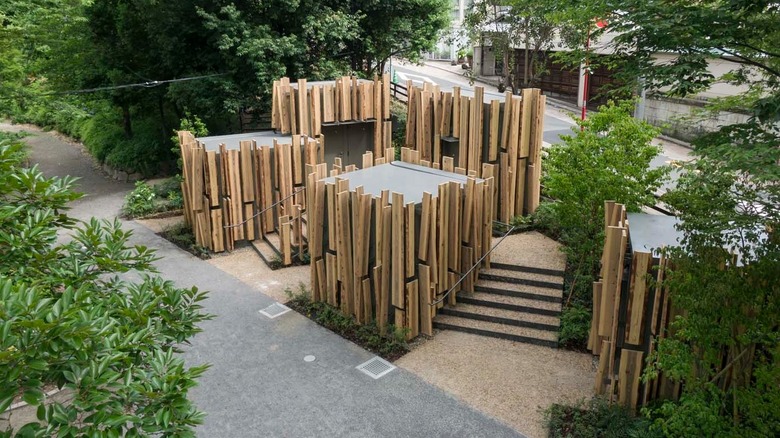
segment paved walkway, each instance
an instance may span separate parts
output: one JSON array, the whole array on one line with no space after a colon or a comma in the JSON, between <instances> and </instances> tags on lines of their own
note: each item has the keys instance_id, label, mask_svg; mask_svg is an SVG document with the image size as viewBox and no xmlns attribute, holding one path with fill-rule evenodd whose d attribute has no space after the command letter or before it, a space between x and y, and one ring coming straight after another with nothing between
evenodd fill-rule
<instances>
[{"instance_id":1,"label":"paved walkway","mask_svg":"<svg viewBox=\"0 0 780 438\"><path fill-rule=\"evenodd\" d=\"M194 285L211 292L204 306L217 317L201 326L205 331L195 337L185 353L186 360L193 365L209 362L213 366L200 380L200 385L191 392L191 397L207 415L205 422L197 431L203 437L304 437L308 436L369 437L394 436L489 437L522 436L507 426L471 408L409 372L398 368L377 381L361 373L355 367L371 358L372 354L320 327L297 313L291 312L271 320L257 312L274 302L270 297L254 291L236 279L179 249L139 224L131 221L124 224L134 232L133 243L155 247L163 258L156 264L162 275L182 286ZM31 147L31 159L48 175L72 175L81 177L79 189L88 195L73 204L72 216L84 219L91 217L112 218L118 213L123 197L133 186L108 180L94 170L90 159L76 147L48 133L36 132L26 140ZM19 129L0 122L0 130ZM302 358L314 354L316 361L306 363Z\"/></svg>"}]
</instances>

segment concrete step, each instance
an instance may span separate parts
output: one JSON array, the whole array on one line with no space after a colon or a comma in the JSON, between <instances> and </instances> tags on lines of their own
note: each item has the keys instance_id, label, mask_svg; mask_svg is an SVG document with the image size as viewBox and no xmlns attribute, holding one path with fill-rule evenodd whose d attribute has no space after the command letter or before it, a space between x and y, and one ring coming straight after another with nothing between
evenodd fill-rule
<instances>
[{"instance_id":1,"label":"concrete step","mask_svg":"<svg viewBox=\"0 0 780 438\"><path fill-rule=\"evenodd\" d=\"M465 302L462 300L475 300L477 305L484 302L484 307L501 308L523 312L522 308L535 309L525 313L540 314L547 314L557 317L561 309L561 305L560 300L551 302L551 301L542 300L520 296L516 296L496 294L488 292L476 291L474 293L460 292L457 295L458 302ZM518 307L518 309L513 309L509 307Z\"/></svg>"},{"instance_id":2,"label":"concrete step","mask_svg":"<svg viewBox=\"0 0 780 438\"><path fill-rule=\"evenodd\" d=\"M489 289L492 291L506 291L510 293L529 294L540 297L543 296L550 297L546 299L551 301L560 300L563 295L563 287L557 288L530 286L526 284L509 283L502 281L497 281L481 279L474 284L474 289ZM481 290L481 292L486 292L485 290ZM538 298L542 299L546 298Z\"/></svg>"},{"instance_id":3,"label":"concrete step","mask_svg":"<svg viewBox=\"0 0 780 438\"><path fill-rule=\"evenodd\" d=\"M557 332L510 325L487 321L483 321L440 313L434 320L434 327L440 329L457 331L507 340L557 348Z\"/></svg>"},{"instance_id":4,"label":"concrete step","mask_svg":"<svg viewBox=\"0 0 780 438\"><path fill-rule=\"evenodd\" d=\"M475 292L479 292L489 294L523 298L554 303L562 303L563 291L546 288L540 288L529 286L500 282L483 280L479 280L474 286Z\"/></svg>"},{"instance_id":5,"label":"concrete step","mask_svg":"<svg viewBox=\"0 0 780 438\"><path fill-rule=\"evenodd\" d=\"M494 281L504 283L509 283L526 286L556 290L563 290L563 277L543 274L521 272L510 270L492 268L480 271L478 278L482 280Z\"/></svg>"},{"instance_id":6,"label":"concrete step","mask_svg":"<svg viewBox=\"0 0 780 438\"><path fill-rule=\"evenodd\" d=\"M469 304L477 306L508 310L515 312L532 314L555 317L560 317L560 308L550 309L499 302L499 301L481 299L464 296L458 296L457 302L464 304Z\"/></svg>"},{"instance_id":7,"label":"concrete step","mask_svg":"<svg viewBox=\"0 0 780 438\"><path fill-rule=\"evenodd\" d=\"M444 314L458 316L465 318L491 322L521 327L525 327L556 332L559 330L560 321L557 317L525 313L502 309L486 307L470 304L460 303L454 306L447 306L438 311Z\"/></svg>"},{"instance_id":8,"label":"concrete step","mask_svg":"<svg viewBox=\"0 0 780 438\"><path fill-rule=\"evenodd\" d=\"M519 272L538 274L555 276L559 277L563 277L565 273L561 270L526 266L518 265L496 262L491 262L491 268L496 269Z\"/></svg>"},{"instance_id":9,"label":"concrete step","mask_svg":"<svg viewBox=\"0 0 780 438\"><path fill-rule=\"evenodd\" d=\"M261 259L269 266L271 265L271 261L279 258L280 256L279 252L274 247L270 245L264 240L261 238L250 242L250 244L254 249Z\"/></svg>"}]
</instances>

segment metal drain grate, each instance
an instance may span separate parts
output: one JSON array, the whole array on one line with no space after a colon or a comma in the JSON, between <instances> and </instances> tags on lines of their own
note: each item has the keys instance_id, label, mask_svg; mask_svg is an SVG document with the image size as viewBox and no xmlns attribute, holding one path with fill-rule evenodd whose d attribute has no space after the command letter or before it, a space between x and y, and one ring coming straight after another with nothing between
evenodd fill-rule
<instances>
[{"instance_id":1,"label":"metal drain grate","mask_svg":"<svg viewBox=\"0 0 780 438\"><path fill-rule=\"evenodd\" d=\"M278 303L275 303L259 311L262 314L271 319L275 318L290 311L290 308L282 304Z\"/></svg>"},{"instance_id":2,"label":"metal drain grate","mask_svg":"<svg viewBox=\"0 0 780 438\"><path fill-rule=\"evenodd\" d=\"M375 379L378 379L383 376L395 369L396 367L390 363L379 357L375 357L356 367L357 369Z\"/></svg>"}]
</instances>

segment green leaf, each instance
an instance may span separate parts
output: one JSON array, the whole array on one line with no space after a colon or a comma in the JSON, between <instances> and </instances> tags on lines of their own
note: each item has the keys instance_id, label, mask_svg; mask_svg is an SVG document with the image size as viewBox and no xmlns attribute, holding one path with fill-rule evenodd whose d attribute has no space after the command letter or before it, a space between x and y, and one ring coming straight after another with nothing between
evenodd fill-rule
<instances>
[{"instance_id":1,"label":"green leaf","mask_svg":"<svg viewBox=\"0 0 780 438\"><path fill-rule=\"evenodd\" d=\"M34 406L41 404L44 398L44 392L38 388L28 388L23 392L22 399L27 403Z\"/></svg>"}]
</instances>

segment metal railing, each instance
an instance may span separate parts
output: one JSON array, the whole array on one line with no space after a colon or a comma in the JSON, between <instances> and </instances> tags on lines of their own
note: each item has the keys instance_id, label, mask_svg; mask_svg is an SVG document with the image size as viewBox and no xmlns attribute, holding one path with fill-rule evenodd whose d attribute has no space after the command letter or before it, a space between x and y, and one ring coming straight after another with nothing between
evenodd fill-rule
<instances>
[{"instance_id":1,"label":"metal railing","mask_svg":"<svg viewBox=\"0 0 780 438\"><path fill-rule=\"evenodd\" d=\"M508 231L500 238L499 242L495 245L487 252L474 264L471 267L466 273L462 274L458 281L449 288L446 293L443 294L441 298L431 303L430 306L435 306L444 301L450 293L454 291L457 286L475 269L491 254L493 250L499 246L507 236L511 234L517 227L498 221L493 221L494 224L498 224L510 227Z\"/></svg>"}]
</instances>

